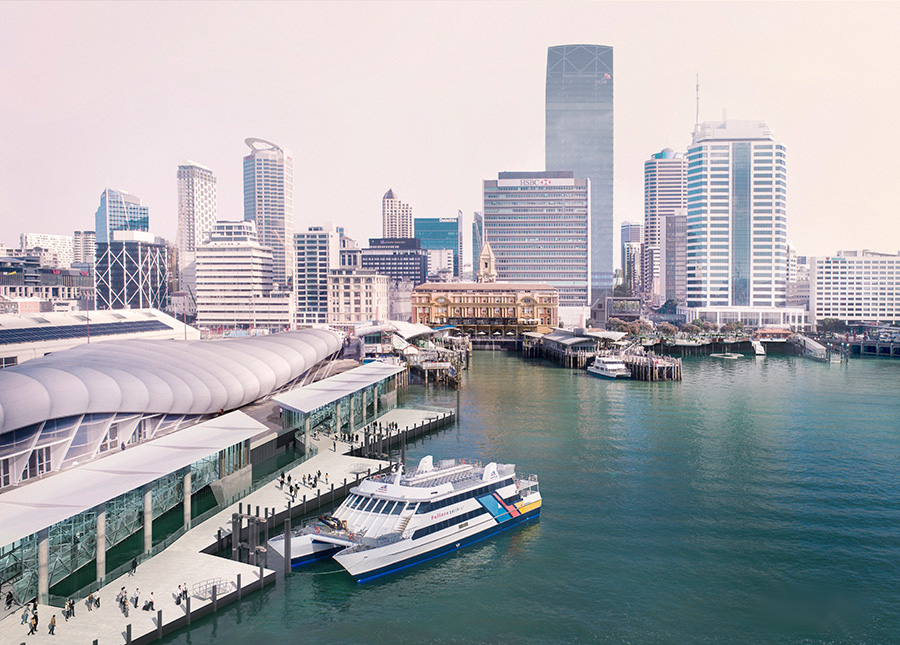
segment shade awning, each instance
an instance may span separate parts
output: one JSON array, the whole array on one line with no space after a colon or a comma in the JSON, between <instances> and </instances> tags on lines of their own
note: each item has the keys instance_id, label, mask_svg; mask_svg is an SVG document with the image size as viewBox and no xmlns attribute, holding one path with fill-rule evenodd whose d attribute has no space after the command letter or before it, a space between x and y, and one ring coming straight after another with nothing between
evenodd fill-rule
<instances>
[{"instance_id":1,"label":"shade awning","mask_svg":"<svg viewBox=\"0 0 900 645\"><path fill-rule=\"evenodd\" d=\"M306 414L341 399L403 371L405 367L374 361L351 370L275 396L273 400L284 408L297 412Z\"/></svg>"}]
</instances>

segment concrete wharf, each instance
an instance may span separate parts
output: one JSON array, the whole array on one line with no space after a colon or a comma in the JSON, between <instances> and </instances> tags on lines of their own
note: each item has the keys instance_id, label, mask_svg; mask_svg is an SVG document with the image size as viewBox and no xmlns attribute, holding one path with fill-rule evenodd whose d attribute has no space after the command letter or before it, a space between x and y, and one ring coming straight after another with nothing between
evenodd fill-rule
<instances>
[{"instance_id":1,"label":"concrete wharf","mask_svg":"<svg viewBox=\"0 0 900 645\"><path fill-rule=\"evenodd\" d=\"M126 573L107 582L94 596L101 599L100 607L88 611L85 597L75 598L75 616L66 620L60 607L38 604L39 627L36 634L28 636L28 626L21 623L22 607L0 620L0 645L18 645L22 643L63 643L75 645L147 644L257 590L274 583L285 566L276 554L269 563L266 538L279 533L286 519L300 517L311 511L333 505L364 477L391 469L391 462L360 456L363 445L341 440L337 434L327 435L319 433L308 440L318 453L286 472L302 491L293 498L276 478L191 528L161 552L141 562L133 575ZM451 423L457 414L451 410L429 410L393 408L376 419L382 426L395 425L399 429L383 439L380 448L386 448ZM213 555L231 546L233 521L237 514L242 520L252 516L260 520L252 522L262 533L255 553L233 552L232 559ZM116 597L123 586L131 599L140 588L139 607L154 594L154 611L144 611L130 606L127 615L117 603ZM315 489L303 485L304 474L308 479L319 472L323 475ZM178 586L187 584L189 591L186 601L176 605ZM242 527L238 542L251 542L249 527ZM48 632L50 617L56 615L56 633L52 637ZM374 441L365 450L371 454ZM235 556L250 560L242 563Z\"/></svg>"}]
</instances>

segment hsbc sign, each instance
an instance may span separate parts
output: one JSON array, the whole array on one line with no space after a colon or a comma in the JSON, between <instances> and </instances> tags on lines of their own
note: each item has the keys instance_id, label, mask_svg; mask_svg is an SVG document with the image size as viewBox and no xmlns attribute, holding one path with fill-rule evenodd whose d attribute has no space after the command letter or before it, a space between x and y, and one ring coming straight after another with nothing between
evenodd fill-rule
<instances>
[{"instance_id":1,"label":"hsbc sign","mask_svg":"<svg viewBox=\"0 0 900 645\"><path fill-rule=\"evenodd\" d=\"M498 180L498 187L552 187L556 186L565 187L572 187L576 184L574 178L526 178L524 179L502 179Z\"/></svg>"}]
</instances>

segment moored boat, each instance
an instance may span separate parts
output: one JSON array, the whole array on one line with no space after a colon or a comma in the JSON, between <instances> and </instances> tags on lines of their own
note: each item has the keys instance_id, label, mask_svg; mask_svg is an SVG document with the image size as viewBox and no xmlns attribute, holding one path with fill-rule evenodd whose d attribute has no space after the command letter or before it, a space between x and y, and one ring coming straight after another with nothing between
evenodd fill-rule
<instances>
[{"instance_id":1,"label":"moored boat","mask_svg":"<svg viewBox=\"0 0 900 645\"><path fill-rule=\"evenodd\" d=\"M620 357L616 356L597 356L587 370L591 374L604 378L614 379L627 378L631 378L631 372Z\"/></svg>"}]
</instances>

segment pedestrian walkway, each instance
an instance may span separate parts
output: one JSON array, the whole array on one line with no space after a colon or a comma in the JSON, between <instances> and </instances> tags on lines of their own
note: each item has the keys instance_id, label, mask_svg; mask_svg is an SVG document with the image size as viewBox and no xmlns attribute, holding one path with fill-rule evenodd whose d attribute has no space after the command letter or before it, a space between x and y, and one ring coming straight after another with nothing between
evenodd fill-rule
<instances>
[{"instance_id":1,"label":"pedestrian walkway","mask_svg":"<svg viewBox=\"0 0 900 645\"><path fill-rule=\"evenodd\" d=\"M247 513L265 509L279 516L290 508L292 515L299 515L301 498L305 494L310 508L331 502L332 484L335 489L389 467L389 462L352 456L346 453L359 445L321 434L309 440L318 448L318 454L287 472L293 483L301 483L294 501L278 479L267 484L188 531L165 550L140 564L134 575L126 574L110 581L95 594L101 598L101 607L88 611L84 598L76 598L76 614L66 622L61 608L38 604L39 625L37 634L28 636L28 625L20 625L22 607L0 622L0 645L18 645L22 643L63 643L67 645L91 645L96 639L99 645L119 645L126 642L127 629L130 624L132 642L150 642L158 631L158 615L156 611L143 611L131 605L127 617L119 608L115 598L123 586L130 598L140 588L139 606L154 592L156 610L162 610L162 623L165 634L186 622L186 604L175 605L178 586L186 584L190 589L191 614L196 617L212 610L213 600L205 593L212 583L217 584L217 606L237 599L237 582L240 575L240 594L248 593L274 581L281 562L269 561L267 569L204 553L216 545L220 529L223 535L231 534L231 516L241 508ZM392 409L377 420L384 425L395 423L402 429L425 423L439 415L435 412L426 410ZM302 485L303 475L309 477L320 471L323 475L315 489ZM48 634L49 619L55 614L57 623L54 637ZM328 473L328 485L323 476Z\"/></svg>"}]
</instances>

